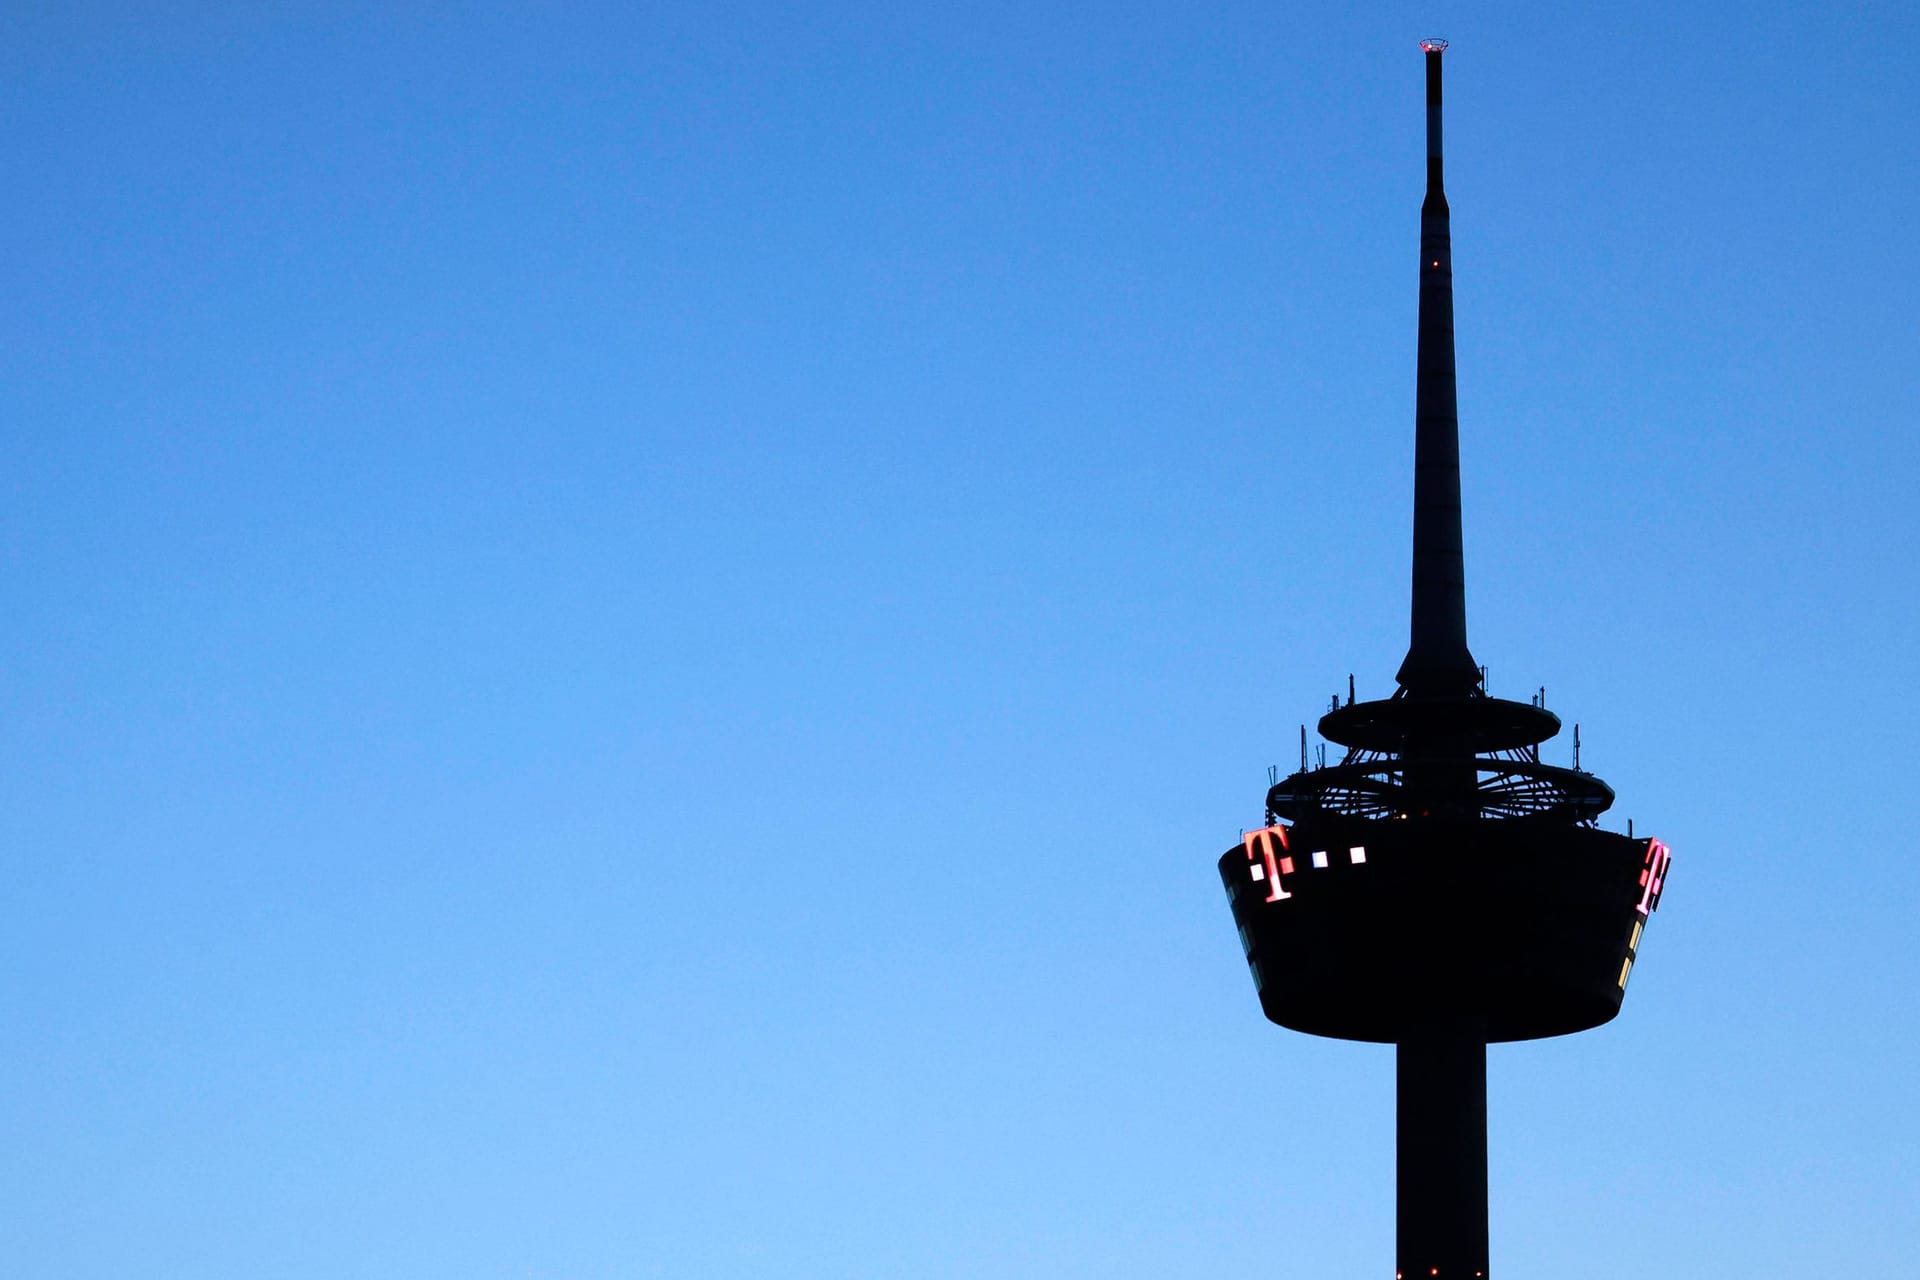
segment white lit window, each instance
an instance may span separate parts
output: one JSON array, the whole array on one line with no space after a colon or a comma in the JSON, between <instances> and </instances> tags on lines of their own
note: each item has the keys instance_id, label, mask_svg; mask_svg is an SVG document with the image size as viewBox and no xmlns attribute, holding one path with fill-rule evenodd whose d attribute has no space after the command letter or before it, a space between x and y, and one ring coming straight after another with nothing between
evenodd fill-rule
<instances>
[{"instance_id":1,"label":"white lit window","mask_svg":"<svg viewBox=\"0 0 1920 1280\"><path fill-rule=\"evenodd\" d=\"M1366 863L1366 854L1364 847L1356 846L1350 849L1350 858L1352 863L1356 865Z\"/></svg>"},{"instance_id":2,"label":"white lit window","mask_svg":"<svg viewBox=\"0 0 1920 1280\"><path fill-rule=\"evenodd\" d=\"M1328 854L1324 851L1315 851L1311 854L1312 864L1315 868L1326 868L1328 865Z\"/></svg>"},{"instance_id":3,"label":"white lit window","mask_svg":"<svg viewBox=\"0 0 1920 1280\"><path fill-rule=\"evenodd\" d=\"M1255 863L1250 866L1251 879L1256 882L1264 881L1266 877L1265 866L1259 863Z\"/></svg>"}]
</instances>

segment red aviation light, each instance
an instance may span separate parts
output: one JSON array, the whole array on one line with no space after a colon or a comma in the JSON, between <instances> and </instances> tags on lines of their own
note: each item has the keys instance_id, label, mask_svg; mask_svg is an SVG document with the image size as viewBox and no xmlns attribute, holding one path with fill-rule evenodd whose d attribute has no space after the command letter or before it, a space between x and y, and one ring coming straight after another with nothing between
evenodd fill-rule
<instances>
[{"instance_id":1,"label":"red aviation light","mask_svg":"<svg viewBox=\"0 0 1920 1280\"><path fill-rule=\"evenodd\" d=\"M1441 38L1428 38L1420 41L1420 48L1427 53L1440 53L1449 47L1449 42Z\"/></svg>"}]
</instances>

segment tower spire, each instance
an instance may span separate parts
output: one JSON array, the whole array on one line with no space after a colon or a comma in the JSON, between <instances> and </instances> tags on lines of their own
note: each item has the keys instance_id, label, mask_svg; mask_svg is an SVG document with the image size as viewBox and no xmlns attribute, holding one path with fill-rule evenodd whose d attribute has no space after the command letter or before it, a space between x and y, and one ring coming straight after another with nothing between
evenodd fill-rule
<instances>
[{"instance_id":1,"label":"tower spire","mask_svg":"<svg viewBox=\"0 0 1920 1280\"><path fill-rule=\"evenodd\" d=\"M1410 647L1396 680L1410 694L1460 695L1478 685L1478 668L1467 647L1461 521L1449 207L1444 193L1442 133L1442 56L1448 42L1432 38L1421 42L1425 54L1427 113L1427 186L1421 212L1421 251L1418 320L1414 529Z\"/></svg>"}]
</instances>

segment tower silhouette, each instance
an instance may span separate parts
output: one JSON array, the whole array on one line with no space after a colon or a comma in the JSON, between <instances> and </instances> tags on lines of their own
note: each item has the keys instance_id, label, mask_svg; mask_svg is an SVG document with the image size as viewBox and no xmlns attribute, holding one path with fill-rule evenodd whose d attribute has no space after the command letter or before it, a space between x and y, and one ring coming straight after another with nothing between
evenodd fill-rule
<instances>
[{"instance_id":1,"label":"tower silhouette","mask_svg":"<svg viewBox=\"0 0 1920 1280\"><path fill-rule=\"evenodd\" d=\"M1541 694L1525 703L1491 697L1467 644L1455 382L1450 214L1442 180L1442 40L1424 41L1427 97L1427 187L1421 211L1411 637L1391 698L1364 702L1336 696L1317 728L1346 753L1336 764L1309 764L1303 728L1301 770L1272 784L1266 798L1266 825L1223 854L1218 864L1264 1013L1282 1027L1319 1035L1397 1045L1397 1278L1487 1277L1486 1044L1568 1034L1609 1022L1620 1008L1649 916L1658 905L1671 855L1663 842L1599 829L1596 821L1615 799L1610 786L1579 767L1577 726L1572 768L1542 763L1538 747L1562 728Z\"/></svg>"}]
</instances>

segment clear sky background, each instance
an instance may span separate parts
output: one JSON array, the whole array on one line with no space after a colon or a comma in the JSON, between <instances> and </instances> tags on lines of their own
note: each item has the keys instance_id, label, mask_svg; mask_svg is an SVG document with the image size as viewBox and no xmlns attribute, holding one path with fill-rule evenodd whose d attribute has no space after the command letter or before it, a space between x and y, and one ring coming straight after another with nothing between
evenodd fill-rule
<instances>
[{"instance_id":1,"label":"clear sky background","mask_svg":"<svg viewBox=\"0 0 1920 1280\"><path fill-rule=\"evenodd\" d=\"M1392 1051L1286 1034L1262 1020L1213 868L1335 689L1384 696L1406 641L1418 201L1424 174L1420 36L1446 34L1471 639L1498 695L1546 694L1641 831L1669 839L1677 861L1620 1020L1591 1034L1490 1053L1493 1259L1512 1277L1884 1276L1920 1256L1920 874L1915 861L1920 236L1914 5L1687 5L677 4L12 5L0 22L0 601L0 1271L29 1280L1386 1276L1392 1257Z\"/></svg>"}]
</instances>

